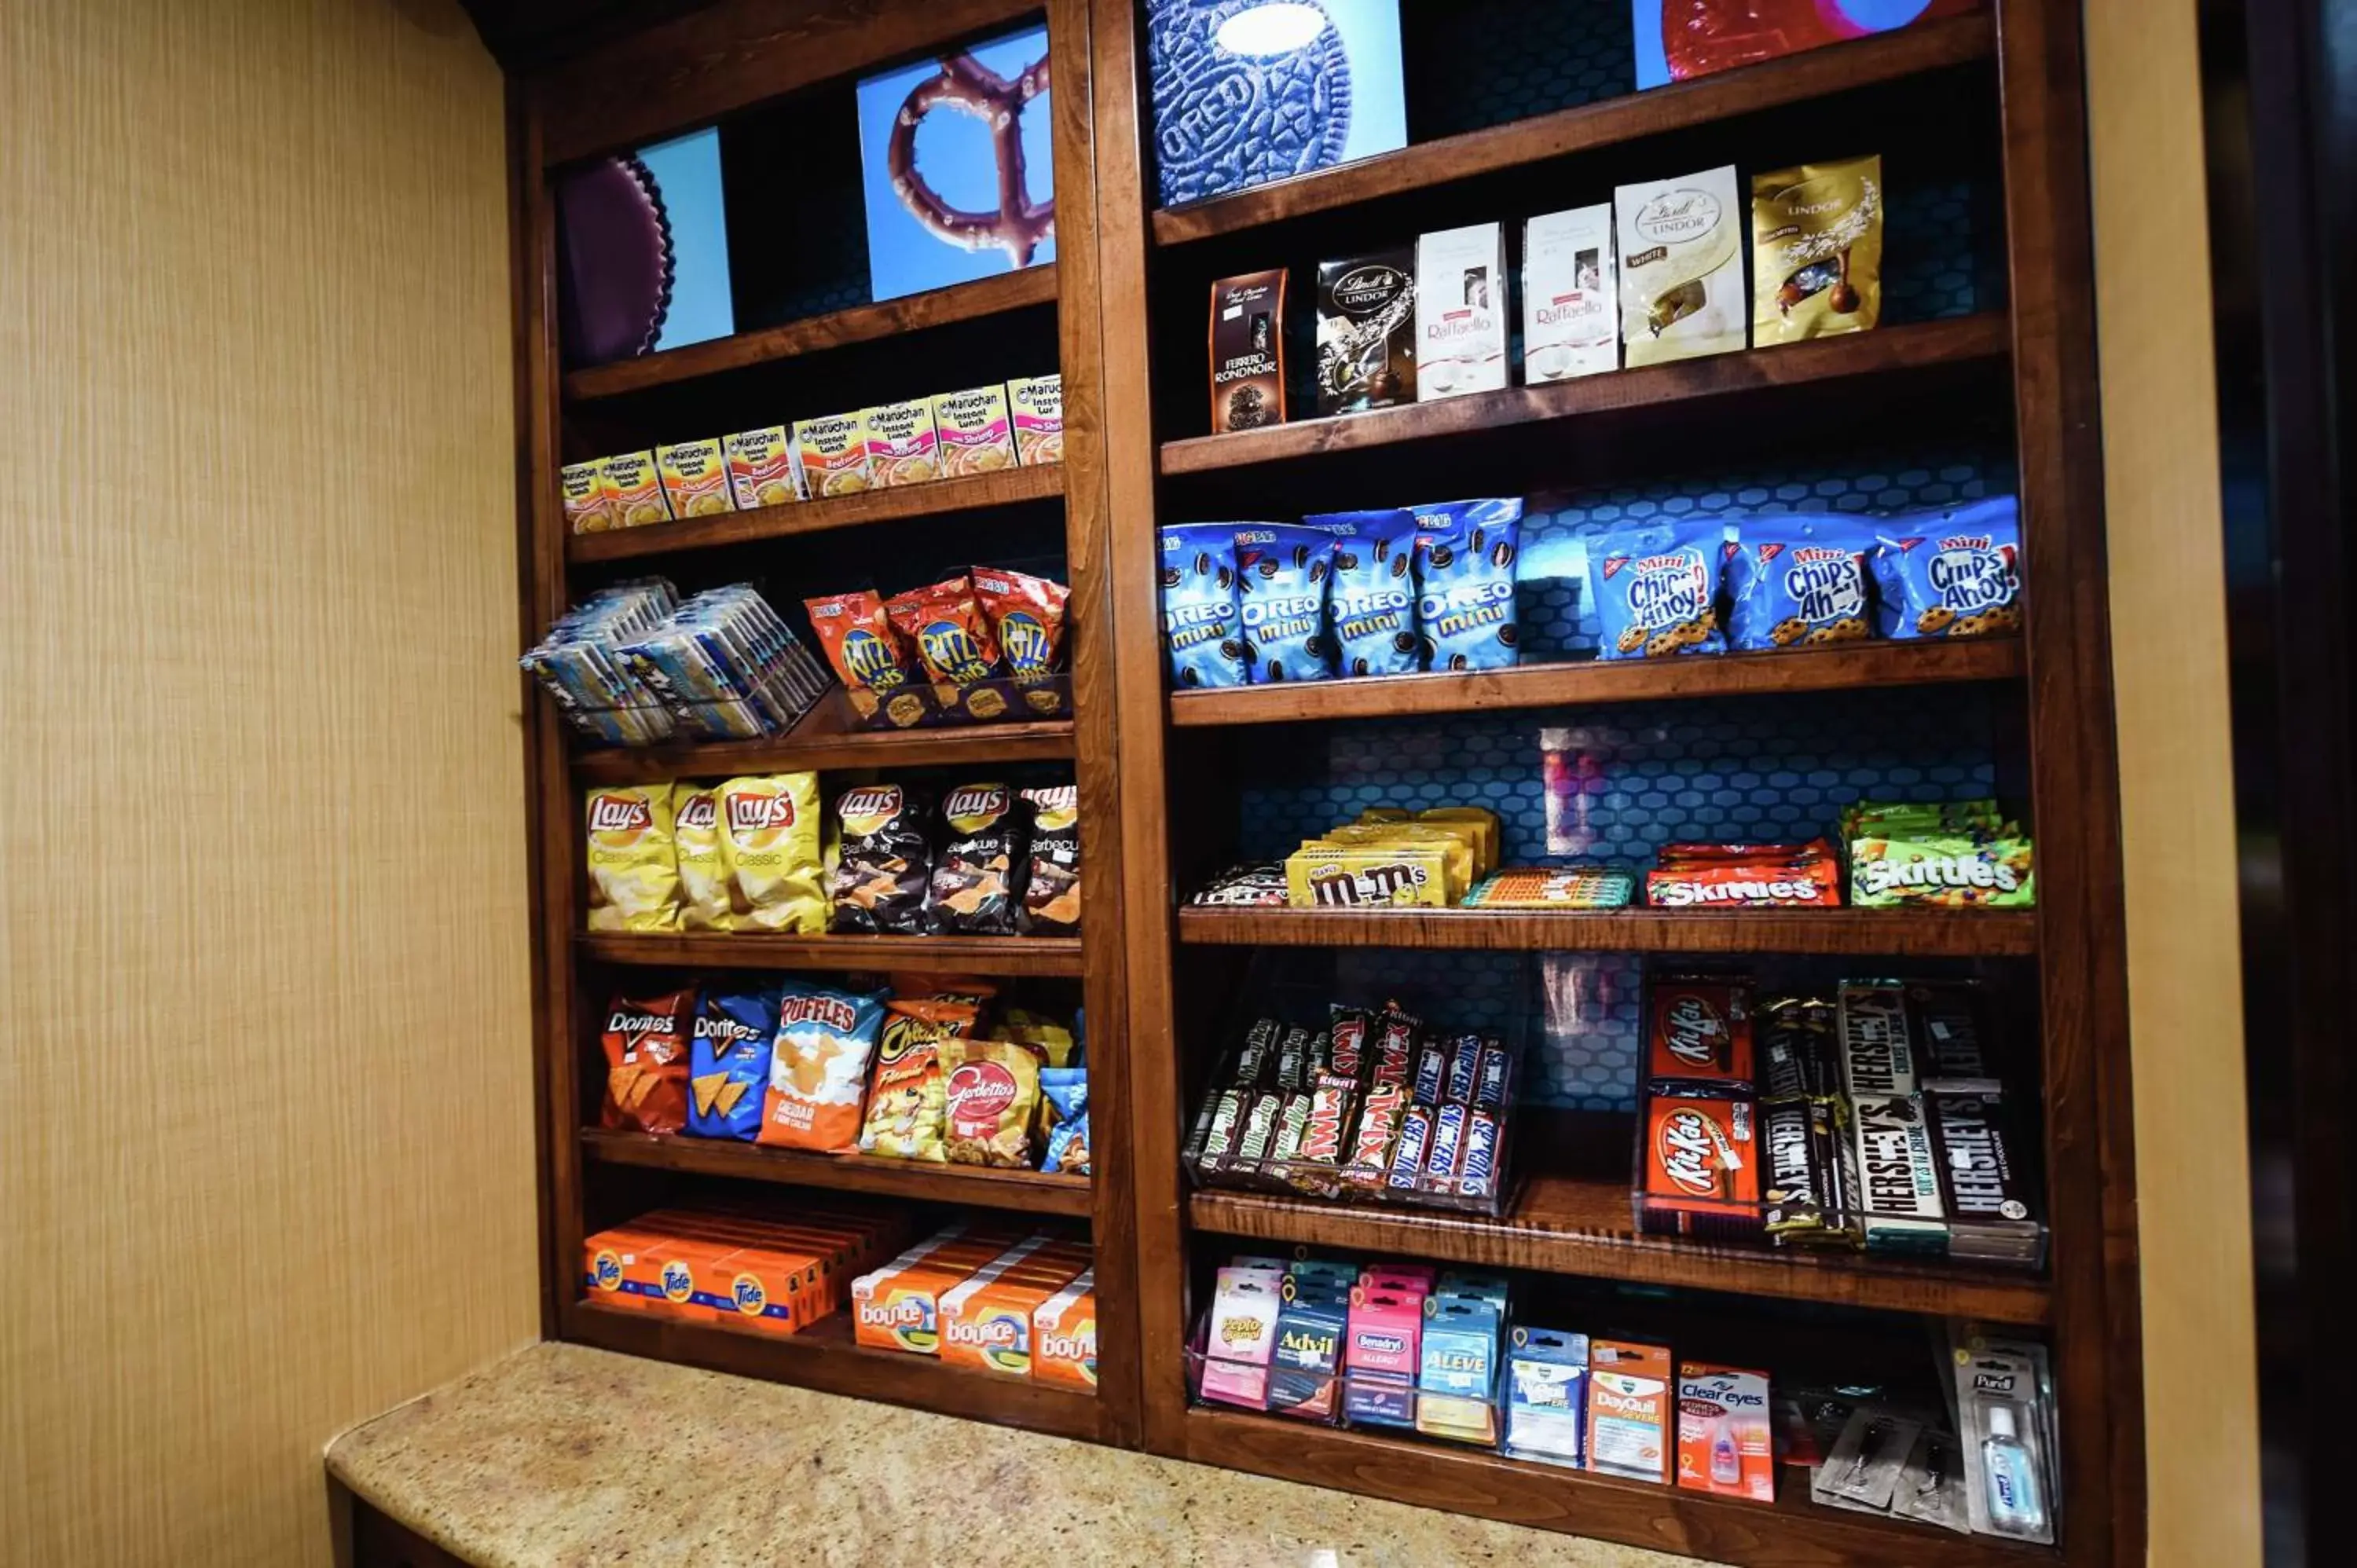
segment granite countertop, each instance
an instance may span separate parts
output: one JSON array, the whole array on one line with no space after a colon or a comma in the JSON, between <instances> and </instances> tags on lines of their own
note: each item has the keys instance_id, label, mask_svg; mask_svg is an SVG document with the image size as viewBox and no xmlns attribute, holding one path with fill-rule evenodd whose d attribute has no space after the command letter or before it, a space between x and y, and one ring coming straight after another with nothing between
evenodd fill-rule
<instances>
[{"instance_id":1,"label":"granite countertop","mask_svg":"<svg viewBox=\"0 0 2357 1568\"><path fill-rule=\"evenodd\" d=\"M1692 1560L1484 1521L1071 1441L566 1345L540 1344L350 1431L328 1448L328 1469L366 1503L480 1568L589 1568L597 1565L771 1568L782 1563L886 1568L1163 1563L1207 1568L1430 1568L1507 1563L1546 1568L1693 1568Z\"/></svg>"}]
</instances>

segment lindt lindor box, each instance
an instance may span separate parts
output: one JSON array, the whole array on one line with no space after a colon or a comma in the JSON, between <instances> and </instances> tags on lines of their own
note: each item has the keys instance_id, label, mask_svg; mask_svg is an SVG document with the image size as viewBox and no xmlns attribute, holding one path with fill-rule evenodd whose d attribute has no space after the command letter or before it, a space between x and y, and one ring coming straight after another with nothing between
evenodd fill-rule
<instances>
[{"instance_id":1,"label":"lindt lindor box","mask_svg":"<svg viewBox=\"0 0 2357 1568\"><path fill-rule=\"evenodd\" d=\"M1415 255L1412 247L1403 247L1319 263L1317 292L1317 411L1321 416L1360 412L1415 402Z\"/></svg>"},{"instance_id":2,"label":"lindt lindor box","mask_svg":"<svg viewBox=\"0 0 2357 1568\"><path fill-rule=\"evenodd\" d=\"M1492 222L1422 234L1416 247L1416 398L1420 402L1504 388L1507 384L1506 278L1501 224Z\"/></svg>"},{"instance_id":3,"label":"lindt lindor box","mask_svg":"<svg viewBox=\"0 0 2357 1568\"><path fill-rule=\"evenodd\" d=\"M1616 188L1614 205L1619 231L1620 308L1626 362L1631 368L1745 349L1749 318L1743 263L1745 220L1733 165L1697 173Z\"/></svg>"},{"instance_id":4,"label":"lindt lindor box","mask_svg":"<svg viewBox=\"0 0 2357 1568\"><path fill-rule=\"evenodd\" d=\"M1523 360L1526 383L1534 385L1619 369L1620 332L1611 204L1604 203L1531 218L1526 223L1523 252Z\"/></svg>"}]
</instances>

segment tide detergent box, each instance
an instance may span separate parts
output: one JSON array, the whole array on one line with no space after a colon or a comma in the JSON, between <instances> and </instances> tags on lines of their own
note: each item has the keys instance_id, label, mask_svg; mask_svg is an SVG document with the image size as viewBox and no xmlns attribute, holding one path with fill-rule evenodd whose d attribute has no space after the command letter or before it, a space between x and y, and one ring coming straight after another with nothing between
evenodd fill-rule
<instances>
[{"instance_id":1,"label":"tide detergent box","mask_svg":"<svg viewBox=\"0 0 2357 1568\"><path fill-rule=\"evenodd\" d=\"M1589 1344L1587 1336L1519 1325L1511 1331L1506 1364L1508 1384L1503 1450L1510 1455L1577 1467L1582 1459Z\"/></svg>"},{"instance_id":2,"label":"tide detergent box","mask_svg":"<svg viewBox=\"0 0 2357 1568\"><path fill-rule=\"evenodd\" d=\"M1667 1348L1626 1342L1597 1340L1590 1344L1585 1467L1590 1471L1666 1484L1670 1477L1667 1433L1672 1363Z\"/></svg>"},{"instance_id":3,"label":"tide detergent box","mask_svg":"<svg viewBox=\"0 0 2357 1568\"><path fill-rule=\"evenodd\" d=\"M1097 1387L1096 1349L1096 1310L1092 1268L1081 1273L1037 1308L1033 1314L1030 1375L1035 1381L1092 1391Z\"/></svg>"}]
</instances>

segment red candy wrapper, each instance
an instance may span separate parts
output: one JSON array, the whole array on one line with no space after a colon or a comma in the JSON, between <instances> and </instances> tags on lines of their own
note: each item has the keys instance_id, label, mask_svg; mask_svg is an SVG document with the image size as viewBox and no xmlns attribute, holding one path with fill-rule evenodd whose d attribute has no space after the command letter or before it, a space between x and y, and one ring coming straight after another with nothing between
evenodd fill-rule
<instances>
[{"instance_id":1,"label":"red candy wrapper","mask_svg":"<svg viewBox=\"0 0 2357 1568\"><path fill-rule=\"evenodd\" d=\"M1674 843L1663 847L1657 866L1646 874L1646 902L1659 908L1837 907L1842 903L1840 862L1831 843L1820 838L1803 844Z\"/></svg>"},{"instance_id":2,"label":"red candy wrapper","mask_svg":"<svg viewBox=\"0 0 2357 1568\"><path fill-rule=\"evenodd\" d=\"M1647 1108L1641 1195L1646 1230L1680 1232L1714 1229L1699 1220L1759 1224L1760 1182L1755 1106L1752 1101L1671 1094L1653 1095Z\"/></svg>"},{"instance_id":3,"label":"red candy wrapper","mask_svg":"<svg viewBox=\"0 0 2357 1568\"><path fill-rule=\"evenodd\" d=\"M1698 1084L1749 1085L1755 1079L1755 1053L1749 1010L1749 989L1743 982L1704 978L1662 977L1652 981L1647 1073L1649 1079L1668 1089Z\"/></svg>"},{"instance_id":4,"label":"red candy wrapper","mask_svg":"<svg viewBox=\"0 0 2357 1568\"><path fill-rule=\"evenodd\" d=\"M870 716L898 693L907 694L918 705L904 724L923 714L922 702L909 691L915 663L879 596L871 591L857 591L805 600L805 608L829 660L862 716Z\"/></svg>"}]
</instances>

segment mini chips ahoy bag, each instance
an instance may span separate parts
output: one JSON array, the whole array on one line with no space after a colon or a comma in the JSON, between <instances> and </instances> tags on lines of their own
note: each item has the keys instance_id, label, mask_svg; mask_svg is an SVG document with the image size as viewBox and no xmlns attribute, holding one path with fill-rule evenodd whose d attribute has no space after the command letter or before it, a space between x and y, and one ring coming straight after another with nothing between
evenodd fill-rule
<instances>
[{"instance_id":1,"label":"mini chips ahoy bag","mask_svg":"<svg viewBox=\"0 0 2357 1568\"><path fill-rule=\"evenodd\" d=\"M1235 523L1200 523L1168 526L1160 531L1162 564L1160 572L1164 635L1174 685L1180 688L1237 687L1247 683L1246 648L1240 632L1236 575Z\"/></svg>"},{"instance_id":2,"label":"mini chips ahoy bag","mask_svg":"<svg viewBox=\"0 0 2357 1568\"><path fill-rule=\"evenodd\" d=\"M1329 587L1327 637L1344 676L1406 674L1418 670L1420 650L1416 628L1417 593L1414 572L1415 515L1404 509L1311 515L1303 524L1335 535Z\"/></svg>"},{"instance_id":3,"label":"mini chips ahoy bag","mask_svg":"<svg viewBox=\"0 0 2357 1568\"><path fill-rule=\"evenodd\" d=\"M1331 673L1325 624L1329 570L1337 541L1326 531L1296 524L1244 524L1235 531L1238 596L1249 682L1257 683L1324 680Z\"/></svg>"},{"instance_id":4,"label":"mini chips ahoy bag","mask_svg":"<svg viewBox=\"0 0 2357 1568\"><path fill-rule=\"evenodd\" d=\"M1884 635L1896 639L1986 636L2018 630L2021 625L2018 499L2007 495L1964 506L1896 516L1883 521L1872 565L1881 598L1879 617Z\"/></svg>"},{"instance_id":5,"label":"mini chips ahoy bag","mask_svg":"<svg viewBox=\"0 0 2357 1568\"><path fill-rule=\"evenodd\" d=\"M770 1079L780 996L773 987L705 993L701 1001L690 1049L690 1101L686 1130L703 1137L753 1141L760 1128L765 1089Z\"/></svg>"},{"instance_id":6,"label":"mini chips ahoy bag","mask_svg":"<svg viewBox=\"0 0 2357 1568\"><path fill-rule=\"evenodd\" d=\"M1510 668L1518 662L1519 628L1516 611L1515 570L1523 503L1518 497L1457 501L1411 509L1416 521L1415 557L1419 590L1418 611L1422 649L1430 669L1458 671Z\"/></svg>"},{"instance_id":7,"label":"mini chips ahoy bag","mask_svg":"<svg viewBox=\"0 0 2357 1568\"><path fill-rule=\"evenodd\" d=\"M1861 639L1870 635L1870 559L1877 546L1877 528L1869 519L1800 515L1748 519L1739 524L1740 540L1725 563L1729 600L1728 641L1737 650L1769 650Z\"/></svg>"},{"instance_id":8,"label":"mini chips ahoy bag","mask_svg":"<svg viewBox=\"0 0 2357 1568\"><path fill-rule=\"evenodd\" d=\"M1725 650L1716 606L1725 544L1725 524L1717 519L1638 524L1609 531L1587 540L1589 593L1601 626L1599 656L1608 660Z\"/></svg>"}]
</instances>

